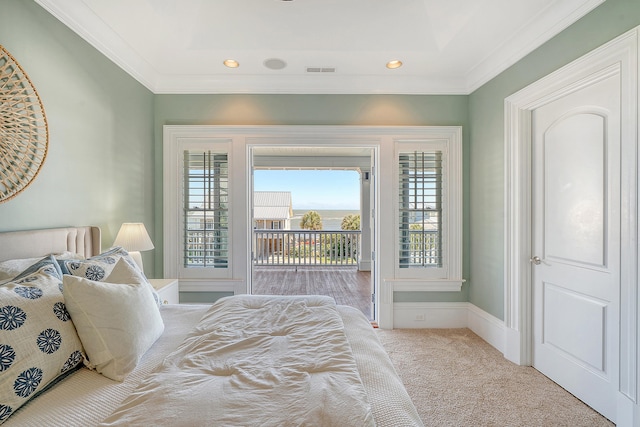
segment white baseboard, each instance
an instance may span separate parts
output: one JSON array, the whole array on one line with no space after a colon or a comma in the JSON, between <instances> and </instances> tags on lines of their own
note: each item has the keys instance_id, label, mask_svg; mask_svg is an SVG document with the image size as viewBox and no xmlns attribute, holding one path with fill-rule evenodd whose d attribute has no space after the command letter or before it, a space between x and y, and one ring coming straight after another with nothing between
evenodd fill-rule
<instances>
[{"instance_id":1,"label":"white baseboard","mask_svg":"<svg viewBox=\"0 0 640 427\"><path fill-rule=\"evenodd\" d=\"M425 302L421 303L393 303L393 322L394 328L468 328L490 344L504 354L505 332L504 322L470 303L466 302L444 303L434 303Z\"/></svg>"},{"instance_id":2,"label":"white baseboard","mask_svg":"<svg viewBox=\"0 0 640 427\"><path fill-rule=\"evenodd\" d=\"M468 325L467 315L468 303L464 302L458 303L431 303L425 302L421 303L393 303L393 328L466 328Z\"/></svg>"},{"instance_id":3,"label":"white baseboard","mask_svg":"<svg viewBox=\"0 0 640 427\"><path fill-rule=\"evenodd\" d=\"M528 365L532 362L528 358L526 351L523 351L521 333L511 328L504 326L504 335L505 339L504 344L504 349L503 353L506 359L519 365Z\"/></svg>"},{"instance_id":4,"label":"white baseboard","mask_svg":"<svg viewBox=\"0 0 640 427\"><path fill-rule=\"evenodd\" d=\"M617 395L617 411L616 426L623 427L629 426L630 427L640 425L640 405L632 401L622 393L618 392Z\"/></svg>"},{"instance_id":5,"label":"white baseboard","mask_svg":"<svg viewBox=\"0 0 640 427\"><path fill-rule=\"evenodd\" d=\"M504 322L501 320L470 303L468 303L468 323L467 327L502 353L504 354L505 332Z\"/></svg>"}]
</instances>

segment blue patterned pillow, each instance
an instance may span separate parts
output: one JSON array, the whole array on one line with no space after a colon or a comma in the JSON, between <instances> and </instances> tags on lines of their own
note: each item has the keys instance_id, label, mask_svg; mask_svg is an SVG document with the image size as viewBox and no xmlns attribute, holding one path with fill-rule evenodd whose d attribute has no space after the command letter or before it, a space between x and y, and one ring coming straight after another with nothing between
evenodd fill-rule
<instances>
[{"instance_id":1,"label":"blue patterned pillow","mask_svg":"<svg viewBox=\"0 0 640 427\"><path fill-rule=\"evenodd\" d=\"M126 250L121 247L115 247L103 253L85 260L61 260L61 267L64 273L85 278L93 281L104 282L107 277L111 274L118 260L123 259L130 267L138 272L148 285L154 297L156 303L159 307L163 305L161 299L140 268Z\"/></svg>"},{"instance_id":2,"label":"blue patterned pillow","mask_svg":"<svg viewBox=\"0 0 640 427\"><path fill-rule=\"evenodd\" d=\"M84 356L82 346L65 305L61 289L62 275L59 265L52 255L30 267L11 281L0 286L0 424L4 422L11 414L55 379L69 372L82 362Z\"/></svg>"}]
</instances>

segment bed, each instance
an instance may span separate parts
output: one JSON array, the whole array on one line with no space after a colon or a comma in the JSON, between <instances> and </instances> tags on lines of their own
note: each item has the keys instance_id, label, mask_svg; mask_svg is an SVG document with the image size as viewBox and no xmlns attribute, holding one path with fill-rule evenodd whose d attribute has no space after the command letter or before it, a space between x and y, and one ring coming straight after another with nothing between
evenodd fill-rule
<instances>
[{"instance_id":1,"label":"bed","mask_svg":"<svg viewBox=\"0 0 640 427\"><path fill-rule=\"evenodd\" d=\"M213 305L160 305L142 272L137 271L121 247L101 252L100 230L93 226L0 233L0 423L5 426L180 425L252 425L419 426L423 425L386 352L380 344L368 320L355 308L337 305L330 298L319 296L291 297L234 296L221 299ZM57 357L55 369L39 368L29 360L18 366L21 341L11 338L18 332L27 334L30 326L36 333L23 345L39 346L28 354L43 358ZM53 310L32 308L48 299ZM24 259L38 262L17 274L25 265ZM48 321L62 326L50 327Z\"/></svg>"}]
</instances>

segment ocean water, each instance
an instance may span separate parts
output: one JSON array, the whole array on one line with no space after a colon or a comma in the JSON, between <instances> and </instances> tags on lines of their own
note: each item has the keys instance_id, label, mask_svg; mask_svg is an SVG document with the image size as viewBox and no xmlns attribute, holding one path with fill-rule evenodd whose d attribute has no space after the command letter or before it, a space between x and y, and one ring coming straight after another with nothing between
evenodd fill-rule
<instances>
[{"instance_id":1,"label":"ocean water","mask_svg":"<svg viewBox=\"0 0 640 427\"><path fill-rule=\"evenodd\" d=\"M340 230L341 223L343 218L348 215L360 215L360 210L331 210L309 209L294 209L293 214L294 216L291 221L291 229L296 230L300 229L300 221L305 213L312 210L316 211L321 217L323 226L322 230Z\"/></svg>"}]
</instances>

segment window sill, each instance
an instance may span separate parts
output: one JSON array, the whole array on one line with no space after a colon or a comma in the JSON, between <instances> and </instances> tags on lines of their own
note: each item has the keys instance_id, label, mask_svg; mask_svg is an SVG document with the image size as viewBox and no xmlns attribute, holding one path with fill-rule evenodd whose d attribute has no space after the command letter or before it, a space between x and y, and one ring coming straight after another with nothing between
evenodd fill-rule
<instances>
[{"instance_id":1,"label":"window sill","mask_svg":"<svg viewBox=\"0 0 640 427\"><path fill-rule=\"evenodd\" d=\"M457 292L461 291L462 285L465 281L465 279L438 279L434 280L416 279L385 279L384 281L392 286L394 291L409 291L432 292Z\"/></svg>"}]
</instances>

